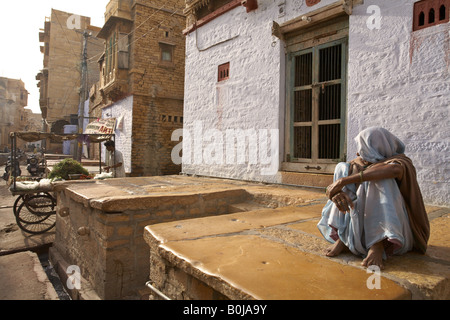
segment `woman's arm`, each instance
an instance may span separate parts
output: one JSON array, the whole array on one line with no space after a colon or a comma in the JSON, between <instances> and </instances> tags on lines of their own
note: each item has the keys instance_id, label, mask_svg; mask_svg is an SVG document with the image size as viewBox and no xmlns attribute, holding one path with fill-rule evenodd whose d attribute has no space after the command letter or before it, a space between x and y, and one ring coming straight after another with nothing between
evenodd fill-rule
<instances>
[{"instance_id":1,"label":"woman's arm","mask_svg":"<svg viewBox=\"0 0 450 320\"><path fill-rule=\"evenodd\" d=\"M388 179L401 179L403 174L403 169L400 164L393 162L391 163L381 163L373 165L364 171L350 175L350 176L339 179L329 186L328 185L326 193L329 199L335 203L341 212L345 212L349 211L349 208L353 208L353 203L349 197L341 190L347 185L361 183L365 181L372 181Z\"/></svg>"}]
</instances>

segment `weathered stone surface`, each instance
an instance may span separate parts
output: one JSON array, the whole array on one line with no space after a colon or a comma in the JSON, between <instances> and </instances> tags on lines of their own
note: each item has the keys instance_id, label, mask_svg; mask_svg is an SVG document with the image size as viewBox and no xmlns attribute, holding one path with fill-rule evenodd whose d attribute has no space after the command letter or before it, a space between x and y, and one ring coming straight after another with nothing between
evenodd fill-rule
<instances>
[{"instance_id":1,"label":"weathered stone surface","mask_svg":"<svg viewBox=\"0 0 450 320\"><path fill-rule=\"evenodd\" d=\"M372 275L360 266L361 258L347 253L335 258L323 257L323 250L329 246L316 227L325 201L323 191L248 183L221 179L167 176L155 177L116 179L84 183L80 182L67 184L58 190L58 205L70 208L70 216L57 218L57 233L54 247L68 263L81 266L87 280L101 299L121 298L121 290L141 289L149 275L155 286L174 299L402 299L449 299L448 208L429 207L432 232L429 249L426 255L410 253L400 257L389 258L382 273L380 290L368 290L366 281ZM89 226L91 233L83 237L76 234L76 229Z\"/></svg>"},{"instance_id":2,"label":"weathered stone surface","mask_svg":"<svg viewBox=\"0 0 450 320\"><path fill-rule=\"evenodd\" d=\"M392 257L388 262L389 267L385 272L390 276L399 279L412 291L414 297L422 299L442 299L446 300L450 299L450 236L448 230L450 230L450 222L449 209L444 209L440 208L439 210L447 213L440 217L433 219L430 223L431 233L428 245L428 249L425 255L421 255L414 253L410 253L401 257ZM429 211L432 215L436 208L431 208Z\"/></svg>"},{"instance_id":3,"label":"weathered stone surface","mask_svg":"<svg viewBox=\"0 0 450 320\"><path fill-rule=\"evenodd\" d=\"M151 233L163 243L210 236L218 236L226 234L242 232L250 230L266 228L275 225L287 223L317 217L318 206L294 207L287 207L275 209L268 209L210 217L166 223L147 227L147 231Z\"/></svg>"},{"instance_id":4,"label":"weathered stone surface","mask_svg":"<svg viewBox=\"0 0 450 320\"><path fill-rule=\"evenodd\" d=\"M144 227L159 223L227 213L229 205L246 201L250 196L241 183L232 183L218 179L199 179L175 176L153 177L114 179L99 181L81 181L58 183L56 190L59 208L70 208L68 216L57 214L55 241L52 250L60 255L61 260L70 265L76 265L81 268L83 277L89 282L99 297L103 299L116 299L133 296L137 291L145 287L149 272L149 250L143 238ZM80 235L77 230L90 230Z\"/></svg>"},{"instance_id":5,"label":"weathered stone surface","mask_svg":"<svg viewBox=\"0 0 450 320\"><path fill-rule=\"evenodd\" d=\"M296 185L326 187L332 183L333 179L332 175L314 174L309 173L309 174L293 172L281 172L282 183L287 184Z\"/></svg>"},{"instance_id":6,"label":"weathered stone surface","mask_svg":"<svg viewBox=\"0 0 450 320\"><path fill-rule=\"evenodd\" d=\"M386 267L381 273L380 289L369 289L373 274L360 266L362 258L346 252L335 258L328 258L323 255L323 250L330 245L322 236L317 228L324 203L293 207L286 207L242 212L233 214L160 224L146 227L145 238L151 249L151 256L160 257L164 261L167 274L158 276L160 280L160 288L168 287L176 300L185 297L193 298L195 294L172 278L170 270L183 271L187 279L194 278L208 286L209 297L213 298L213 293L221 294L231 299L448 299L450 287L449 281L450 273L448 254L449 241L448 230L449 217L446 208L427 208L430 213L440 213L431 220L431 235L427 255L421 255L412 252L401 256L389 257L385 263ZM245 205L239 204L235 208L253 208L254 204ZM268 196L272 190L268 186L264 193Z\"/></svg>"},{"instance_id":7,"label":"weathered stone surface","mask_svg":"<svg viewBox=\"0 0 450 320\"><path fill-rule=\"evenodd\" d=\"M222 286L226 285L231 286L255 299L400 299L409 298L410 294L407 290L387 279L381 277L381 284L382 290L372 290L367 287L367 283L369 276L366 271L337 263L317 255L307 253L279 242L263 238L256 235L230 235L225 238L221 237L209 237L193 240L175 241L167 243L162 246L165 250L172 252L174 256L185 260L192 266L208 277L214 277L216 281L216 288L222 291ZM236 294L228 297L232 299L239 299L244 296Z\"/></svg>"}]
</instances>

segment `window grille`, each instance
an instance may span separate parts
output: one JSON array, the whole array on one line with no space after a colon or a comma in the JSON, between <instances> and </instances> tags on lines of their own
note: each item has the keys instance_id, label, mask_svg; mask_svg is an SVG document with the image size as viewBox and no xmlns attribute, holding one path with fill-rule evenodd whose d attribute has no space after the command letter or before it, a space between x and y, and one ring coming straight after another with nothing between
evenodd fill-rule
<instances>
[{"instance_id":1,"label":"window grille","mask_svg":"<svg viewBox=\"0 0 450 320\"><path fill-rule=\"evenodd\" d=\"M423 0L415 3L414 6L413 31L423 29L432 26L444 23L448 23L449 21L450 0Z\"/></svg>"},{"instance_id":2,"label":"window grille","mask_svg":"<svg viewBox=\"0 0 450 320\"><path fill-rule=\"evenodd\" d=\"M218 82L223 81L229 79L230 69L230 64L229 62L218 66Z\"/></svg>"},{"instance_id":3,"label":"window grille","mask_svg":"<svg viewBox=\"0 0 450 320\"><path fill-rule=\"evenodd\" d=\"M306 50L295 57L294 69L293 106L293 153L295 159L310 159L314 158L331 160L340 158L342 150L341 140L343 101L344 80L343 75L343 45L339 43L334 45L326 45Z\"/></svg>"}]
</instances>

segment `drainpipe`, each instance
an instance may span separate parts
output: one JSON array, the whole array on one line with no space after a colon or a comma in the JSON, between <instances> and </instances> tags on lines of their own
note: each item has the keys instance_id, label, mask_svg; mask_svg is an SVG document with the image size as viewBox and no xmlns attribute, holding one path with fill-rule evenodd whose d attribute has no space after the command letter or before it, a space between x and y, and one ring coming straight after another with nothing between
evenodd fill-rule
<instances>
[{"instance_id":1,"label":"drainpipe","mask_svg":"<svg viewBox=\"0 0 450 320\"><path fill-rule=\"evenodd\" d=\"M146 284L147 287L149 288L161 298L164 300L171 300L170 298L165 295L160 291L153 286L149 280Z\"/></svg>"}]
</instances>

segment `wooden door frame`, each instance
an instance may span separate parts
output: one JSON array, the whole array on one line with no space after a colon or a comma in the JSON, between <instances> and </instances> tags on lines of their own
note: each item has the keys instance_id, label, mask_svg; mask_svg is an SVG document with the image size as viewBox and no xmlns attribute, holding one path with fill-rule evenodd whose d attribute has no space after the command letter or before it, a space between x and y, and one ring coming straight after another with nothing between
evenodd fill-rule
<instances>
[{"instance_id":1,"label":"wooden door frame","mask_svg":"<svg viewBox=\"0 0 450 320\"><path fill-rule=\"evenodd\" d=\"M314 26L297 33L293 33L293 36L285 39L286 43L286 98L285 149L284 160L281 167L282 171L287 171L317 173L333 173L337 162L346 161L346 147L347 85L348 45L348 16L344 15ZM293 117L293 96L292 92L294 75L293 63L295 63L293 57L304 53L309 50L312 52L317 51L322 47L332 46L334 44L343 44L342 59L343 72L341 76L341 84L343 85L341 98L340 141L341 147L339 159L329 160L320 160L320 165L313 163L313 158L318 160L318 154L313 155L310 160L304 159L293 162L292 159L294 126L292 121ZM319 134L315 133L312 136L312 143L318 143L318 141L314 141ZM313 117L312 122L317 121L316 125L318 129L318 118L317 114ZM313 61L313 69L318 67L318 64ZM313 100L314 98L314 92L318 92L313 88Z\"/></svg>"}]
</instances>

